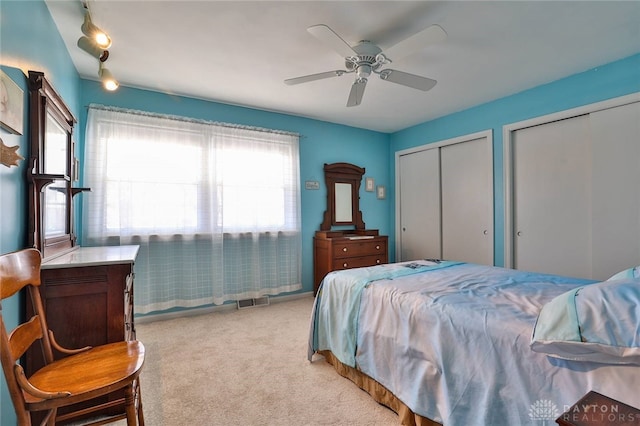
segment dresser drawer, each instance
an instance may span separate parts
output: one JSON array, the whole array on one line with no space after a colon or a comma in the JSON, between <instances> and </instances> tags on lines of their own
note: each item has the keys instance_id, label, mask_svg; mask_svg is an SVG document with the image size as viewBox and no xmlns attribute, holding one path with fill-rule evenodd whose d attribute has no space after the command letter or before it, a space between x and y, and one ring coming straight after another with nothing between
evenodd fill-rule
<instances>
[{"instance_id":1,"label":"dresser drawer","mask_svg":"<svg viewBox=\"0 0 640 426\"><path fill-rule=\"evenodd\" d=\"M348 230L346 231L317 231L314 237L314 292L317 293L320 283L327 274L332 271L371 266L388 263L388 237L379 235L377 230Z\"/></svg>"},{"instance_id":2,"label":"dresser drawer","mask_svg":"<svg viewBox=\"0 0 640 426\"><path fill-rule=\"evenodd\" d=\"M362 267L371 266L387 263L386 256L382 254L378 255L362 256L359 257L349 258L334 259L333 270L339 270Z\"/></svg>"},{"instance_id":3,"label":"dresser drawer","mask_svg":"<svg viewBox=\"0 0 640 426\"><path fill-rule=\"evenodd\" d=\"M386 239L374 239L372 240L354 240L334 243L333 248L333 258L342 258L375 255L381 255L387 253Z\"/></svg>"}]
</instances>

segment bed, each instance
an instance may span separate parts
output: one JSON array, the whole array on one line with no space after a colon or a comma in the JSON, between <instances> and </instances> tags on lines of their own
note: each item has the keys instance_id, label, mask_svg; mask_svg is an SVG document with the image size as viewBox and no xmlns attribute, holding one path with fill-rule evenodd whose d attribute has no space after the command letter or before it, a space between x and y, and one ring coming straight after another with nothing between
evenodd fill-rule
<instances>
[{"instance_id":1,"label":"bed","mask_svg":"<svg viewBox=\"0 0 640 426\"><path fill-rule=\"evenodd\" d=\"M402 424L457 425L549 424L589 391L593 390L635 407L640 407L640 276L640 267L626 270L603 282L465 263L429 260L417 261L331 272L324 278L315 301L311 320L308 357L313 363L325 358L342 374L398 413Z\"/></svg>"}]
</instances>

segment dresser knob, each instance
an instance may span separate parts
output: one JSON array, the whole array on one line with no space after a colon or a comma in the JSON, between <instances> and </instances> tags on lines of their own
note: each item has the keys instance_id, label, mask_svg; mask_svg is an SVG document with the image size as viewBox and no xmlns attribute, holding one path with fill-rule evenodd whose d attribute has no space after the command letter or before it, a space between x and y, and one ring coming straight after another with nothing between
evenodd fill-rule
<instances>
[{"instance_id":1,"label":"dresser knob","mask_svg":"<svg viewBox=\"0 0 640 426\"><path fill-rule=\"evenodd\" d=\"M345 247L341 250L343 250L343 252L347 252L347 248Z\"/></svg>"},{"instance_id":2,"label":"dresser knob","mask_svg":"<svg viewBox=\"0 0 640 426\"><path fill-rule=\"evenodd\" d=\"M376 261L377 264L380 264L381 262L378 258Z\"/></svg>"},{"instance_id":3,"label":"dresser knob","mask_svg":"<svg viewBox=\"0 0 640 426\"><path fill-rule=\"evenodd\" d=\"M380 246L378 244L376 247L377 250L380 250Z\"/></svg>"},{"instance_id":4,"label":"dresser knob","mask_svg":"<svg viewBox=\"0 0 640 426\"><path fill-rule=\"evenodd\" d=\"M348 264L347 266L347 263L344 263L343 266L345 268L347 268Z\"/></svg>"}]
</instances>

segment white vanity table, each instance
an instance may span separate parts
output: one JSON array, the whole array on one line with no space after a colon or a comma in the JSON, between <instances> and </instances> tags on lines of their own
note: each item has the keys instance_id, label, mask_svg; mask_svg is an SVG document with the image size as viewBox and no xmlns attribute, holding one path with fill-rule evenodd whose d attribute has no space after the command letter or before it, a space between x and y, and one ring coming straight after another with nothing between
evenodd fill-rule
<instances>
[{"instance_id":1,"label":"white vanity table","mask_svg":"<svg viewBox=\"0 0 640 426\"><path fill-rule=\"evenodd\" d=\"M72 250L62 255L43 261L42 265L42 269L55 269L72 267L101 266L112 264L130 263L134 263L139 249L139 245L127 245L123 246L82 247L78 246Z\"/></svg>"}]
</instances>

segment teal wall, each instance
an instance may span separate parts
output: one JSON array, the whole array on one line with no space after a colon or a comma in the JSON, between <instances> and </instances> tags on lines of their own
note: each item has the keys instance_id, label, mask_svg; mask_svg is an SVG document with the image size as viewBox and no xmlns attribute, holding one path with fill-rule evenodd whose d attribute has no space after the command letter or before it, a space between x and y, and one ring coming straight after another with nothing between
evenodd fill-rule
<instances>
[{"instance_id":1,"label":"teal wall","mask_svg":"<svg viewBox=\"0 0 640 426\"><path fill-rule=\"evenodd\" d=\"M27 197L27 187L25 179L26 167L26 161L20 161L18 167L7 168L0 164L0 253L11 252L25 247L27 226ZM15 420L6 383L1 368L0 370L0 424L14 424ZM1 303L2 315L8 327L12 328L16 326L20 317L22 303L19 298L14 298ZM6 146L20 146L17 152L23 157L27 158L27 146L26 131L21 135L11 134L0 128L0 137ZM23 91L24 105L27 105L27 81L23 72L19 69L2 66L1 68ZM27 122L27 115L25 114L22 127L26 130Z\"/></svg>"},{"instance_id":2,"label":"teal wall","mask_svg":"<svg viewBox=\"0 0 640 426\"><path fill-rule=\"evenodd\" d=\"M456 113L402 130L391 135L390 175L395 177L395 153L402 150L489 129L493 129L494 199L494 227L495 231L494 252L495 265L504 265L504 206L503 173L503 139L502 129L504 125L573 108L640 91L640 53L636 55L540 86ZM391 223L395 223L395 211L392 211ZM390 191L391 197L396 195Z\"/></svg>"}]
</instances>

